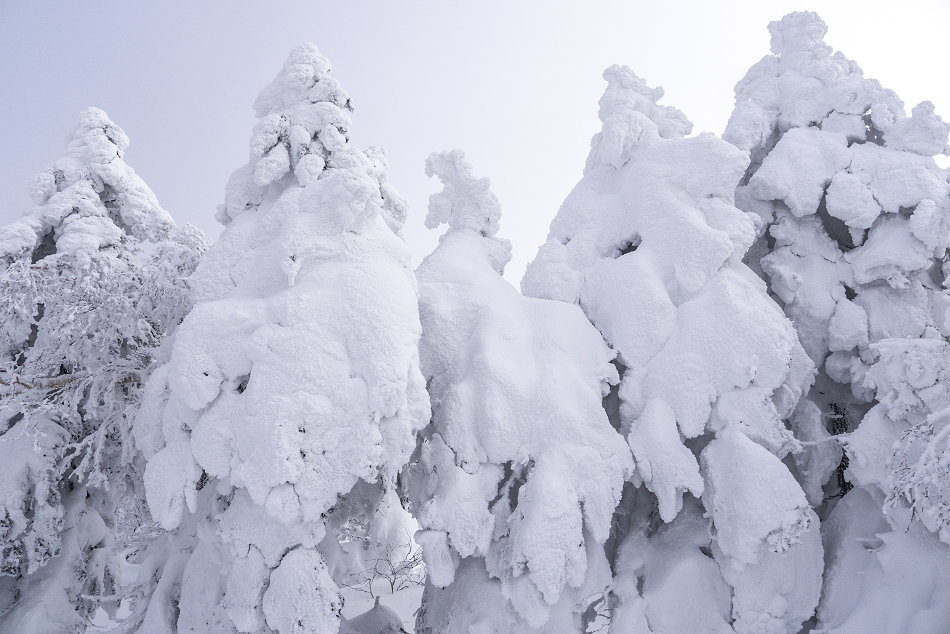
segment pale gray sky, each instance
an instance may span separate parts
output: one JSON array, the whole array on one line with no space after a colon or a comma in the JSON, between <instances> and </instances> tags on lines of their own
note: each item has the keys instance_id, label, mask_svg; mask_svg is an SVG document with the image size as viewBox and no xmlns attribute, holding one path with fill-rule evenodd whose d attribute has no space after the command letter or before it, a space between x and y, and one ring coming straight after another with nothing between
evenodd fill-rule
<instances>
[{"instance_id":1,"label":"pale gray sky","mask_svg":"<svg viewBox=\"0 0 950 634\"><path fill-rule=\"evenodd\" d=\"M592 136L599 128L596 105L604 87L600 72L611 63L626 64L650 83L666 88L665 102L683 110L700 131L722 132L733 104L733 86L753 63L769 52L768 22L792 10L815 9L829 25L828 41L911 105L928 98L945 119L950 119L950 85L945 68L950 5L946 0L788 2L752 0L646 2L611 0L482 0L475 2L436 0L341 0L337 2L201 0L63 2L0 0L0 120L4 121L0 154L0 222L10 222L28 207L27 182L56 158L81 109L93 105L103 108L129 134L132 144L126 158L178 221L195 223L213 238L221 231L213 218L229 173L246 162L254 97L276 73L293 45L312 40L333 63L334 72L355 103L353 139L361 146L379 145L389 152L392 183L411 204L405 236L418 259L433 248L438 234L422 227L428 197L438 186L423 175L424 159L433 150L464 148L477 173L490 177L503 207L502 233L514 242L515 255L507 276L516 282L542 240L558 207L580 176Z\"/></svg>"}]
</instances>

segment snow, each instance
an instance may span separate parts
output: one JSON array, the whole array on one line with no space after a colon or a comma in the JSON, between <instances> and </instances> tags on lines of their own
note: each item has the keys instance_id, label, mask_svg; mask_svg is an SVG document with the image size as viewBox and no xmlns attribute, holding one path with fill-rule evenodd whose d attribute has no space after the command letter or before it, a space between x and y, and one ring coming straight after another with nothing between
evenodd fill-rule
<instances>
[{"instance_id":1,"label":"snow","mask_svg":"<svg viewBox=\"0 0 950 634\"><path fill-rule=\"evenodd\" d=\"M344 166L304 189L293 187L256 215L239 216L205 259L192 281L199 304L180 329L168 372L170 392L186 407L181 424L191 429L191 448L215 477L230 477L235 486L245 487L258 504L284 482L290 482L301 499L300 514L312 522L360 478L373 479L373 465L388 463L390 476L411 448L412 415L406 394L418 379L409 374L418 332L413 283L401 245L378 216L381 200L367 199L369 180ZM325 241L333 229L325 219L368 202L376 205L376 214L359 233L343 232L334 246ZM274 269L282 253L302 263L291 288ZM312 351L310 358L288 363L300 348ZM352 300L364 298L373 287L373 305ZM363 438L364 446L342 442L346 438ZM381 323L406 324L401 328L383 328ZM262 426L261 416L274 422ZM295 73L299 64L287 62Z\"/></svg>"},{"instance_id":2,"label":"snow","mask_svg":"<svg viewBox=\"0 0 950 634\"><path fill-rule=\"evenodd\" d=\"M20 220L0 230L0 304L5 307L0 337L0 396L4 424L0 429L0 453L6 469L0 481L0 516L5 527L0 542L0 611L3 631L76 631L98 612L108 620L118 612L123 594L134 590L125 582L120 551L147 513L135 495L141 491L141 472L135 468L130 433L131 420L140 402L140 388L162 336L173 330L188 308L184 278L191 273L205 245L202 235L192 228L177 228L147 186L122 159L129 139L100 109L84 110L61 158L37 177L31 189L34 204Z\"/></svg>"},{"instance_id":3,"label":"snow","mask_svg":"<svg viewBox=\"0 0 950 634\"><path fill-rule=\"evenodd\" d=\"M950 195L948 175L931 157L946 150L949 125L936 116L932 104L924 101L907 115L898 97L863 75L858 66L822 42L827 27L814 13L794 13L771 25L773 53L754 66L736 88L736 108L723 137L751 153L752 165L739 205L768 221L752 250L766 280L795 326L800 340L819 369L815 384L791 422L808 446L794 459L795 472L821 516L827 563L816 632L947 631L950 620L940 601L931 607L928 597L947 594L943 570L947 555L937 544L948 539L945 485L936 484L946 473L944 420L948 402L945 383L947 291L943 277ZM844 445L847 458L836 467L835 445ZM751 629L767 631L766 624Z\"/></svg>"},{"instance_id":4,"label":"snow","mask_svg":"<svg viewBox=\"0 0 950 634\"><path fill-rule=\"evenodd\" d=\"M694 455L681 442L676 426L676 415L672 408L662 399L652 399L646 406L638 421L631 430L629 441L637 466L638 473L647 487L657 495L660 517L668 523L674 519L682 507L682 494L689 490L697 498L703 494L704 484L699 472L699 465Z\"/></svg>"},{"instance_id":5,"label":"snow","mask_svg":"<svg viewBox=\"0 0 950 634\"><path fill-rule=\"evenodd\" d=\"M838 351L848 351L854 348L866 348L869 343L867 313L862 307L844 297L839 297L836 302L834 312L829 322L829 350L833 352Z\"/></svg>"},{"instance_id":6,"label":"snow","mask_svg":"<svg viewBox=\"0 0 950 634\"><path fill-rule=\"evenodd\" d=\"M492 619L501 629L552 627L554 606L570 589L582 586L588 565L585 542L604 543L623 482L633 468L629 449L610 425L600 400L617 378L610 351L576 306L523 297L500 276L509 252L508 242L496 237L500 209L486 179L476 179L459 151L430 156L426 170L444 182L444 189L433 196L428 223L440 221L450 225L436 249L417 270L423 331L421 359L433 403L433 424L422 445L419 463L410 470L409 488L423 532L418 535L430 575L419 623L435 622L440 597L455 597L453 586L475 582L459 578L459 566L486 566L488 576L482 584L496 585L517 616L494 615ZM437 586L450 586L443 594L435 590Z\"/></svg>"},{"instance_id":7,"label":"snow","mask_svg":"<svg viewBox=\"0 0 950 634\"><path fill-rule=\"evenodd\" d=\"M0 568L5 575L17 574L21 570L35 571L47 563L52 556L60 551L61 533L64 523L64 510L57 504L58 496L53 479L51 460L64 440L64 431L51 422L33 427L24 419L7 429L0 439L0 462L4 465L5 477L0 482L0 511L4 528L2 558Z\"/></svg>"},{"instance_id":8,"label":"snow","mask_svg":"<svg viewBox=\"0 0 950 634\"><path fill-rule=\"evenodd\" d=\"M736 86L736 106L722 139L701 133L653 87L625 66L611 66L583 176L566 198L518 291L503 278L513 247L500 234L501 203L459 150L432 153L424 170L442 184L430 200L425 226L446 231L416 272L401 233L409 208L388 180L385 152L351 144L351 100L314 44L298 45L255 102L248 163L231 174L217 217L226 229L211 249L194 227L179 228L124 159L130 140L100 109L86 109L60 158L29 185L34 206L0 233L0 634L50 631L438 633L575 634L579 632L946 632L950 627L950 195L950 174L933 157L949 151L950 127L927 101L911 108L823 41L828 27L813 13L799 11L770 24L771 50Z\"/></svg>"},{"instance_id":9,"label":"snow","mask_svg":"<svg viewBox=\"0 0 950 634\"><path fill-rule=\"evenodd\" d=\"M599 117L603 123L603 130L593 138L585 173L601 165L609 165L619 169L629 160L636 147L646 138L657 136L668 138L682 137L691 131L692 125L683 114L675 108L657 103L664 93L663 88L650 88L644 81L626 68L614 65L605 70L603 77L608 83L608 87L600 101Z\"/></svg>"},{"instance_id":10,"label":"snow","mask_svg":"<svg viewBox=\"0 0 950 634\"><path fill-rule=\"evenodd\" d=\"M906 150L926 156L932 156L938 154L946 154L950 149L946 142L950 129L950 123L943 121L935 112L934 104L925 100L912 108L910 117L899 119L888 132L887 146L896 150Z\"/></svg>"},{"instance_id":11,"label":"snow","mask_svg":"<svg viewBox=\"0 0 950 634\"><path fill-rule=\"evenodd\" d=\"M67 631L80 631L87 624L88 606L77 607L76 595L81 589L76 580L76 569L87 565L94 574L95 566L89 566L89 561L94 560L93 549L107 538L107 528L95 512L83 512L80 508L83 503L82 497L77 496L67 500L64 508L56 509L64 516L61 531L62 540L57 549L57 555L18 581L20 595L10 610L4 612L0 625L0 631L4 634L18 634L22 632Z\"/></svg>"},{"instance_id":12,"label":"snow","mask_svg":"<svg viewBox=\"0 0 950 634\"><path fill-rule=\"evenodd\" d=\"M717 528L717 544L724 554L744 564L756 563L765 547L774 552L783 552L798 543L816 520L800 487L779 459L740 433L726 432L719 435L706 446L701 455L705 484L703 503ZM749 478L744 475L750 471L757 474L756 478Z\"/></svg>"},{"instance_id":13,"label":"snow","mask_svg":"<svg viewBox=\"0 0 950 634\"><path fill-rule=\"evenodd\" d=\"M255 103L260 119L251 139L250 163L232 176L220 217L228 226L190 280L195 307L177 331L166 366L153 375L145 408L162 412L141 417L134 431L146 456L145 485L152 515L167 529L186 532L198 520L198 544L191 558L210 557L218 562L209 582L221 590L191 598L197 612L251 631L266 626L279 631L335 631L339 624L338 584L347 580L346 556L331 540L349 513L374 503L358 482L371 483L373 491L390 487L415 446L414 434L428 418L428 402L418 364L419 323L415 283L405 245L391 227L399 199L382 185L384 163L350 146L339 130L348 126L348 98L328 72L329 65L310 44L293 51L282 71ZM298 181L288 176L305 156L322 157L303 168L307 175ZM250 608L263 595L263 613ZM215 495L228 496L229 504L215 502ZM184 569L185 591L192 561Z\"/></svg>"},{"instance_id":14,"label":"snow","mask_svg":"<svg viewBox=\"0 0 950 634\"><path fill-rule=\"evenodd\" d=\"M382 603L381 597L377 597L373 606L366 610L361 610L357 616L347 621L340 630L341 634L398 634L402 632L412 632L411 619L407 619L397 610ZM410 591L405 591L402 596L390 595L395 600L400 601L394 608L399 608L405 603L412 603L406 595Z\"/></svg>"},{"instance_id":15,"label":"snow","mask_svg":"<svg viewBox=\"0 0 950 634\"><path fill-rule=\"evenodd\" d=\"M933 249L928 247L914 236L909 223L898 217L884 217L874 224L865 243L861 248L846 255L845 259L851 263L853 279L859 284L869 284L877 280L882 280L897 288L907 287L907 274L930 267Z\"/></svg>"},{"instance_id":16,"label":"snow","mask_svg":"<svg viewBox=\"0 0 950 634\"><path fill-rule=\"evenodd\" d=\"M733 432L718 435L703 451L701 457L706 484L703 503L716 528L715 552L725 580L733 589L732 613L736 632L755 633L796 631L811 615L819 599L823 566L823 554L818 527L818 518L807 502L804 492L785 466L773 455L741 434Z\"/></svg>"},{"instance_id":17,"label":"snow","mask_svg":"<svg viewBox=\"0 0 950 634\"><path fill-rule=\"evenodd\" d=\"M155 196L148 187L122 159L130 141L125 133L99 108L89 108L80 113L78 124L68 139L64 154L52 166L35 177L30 189L34 205L21 219L0 229L0 252L7 258L21 256L37 247L47 233L53 232L58 252L76 253L87 252L87 257L107 246L116 246L120 237L126 234L139 241L156 241L168 236L174 226L171 216L161 208Z\"/></svg>"},{"instance_id":18,"label":"snow","mask_svg":"<svg viewBox=\"0 0 950 634\"><path fill-rule=\"evenodd\" d=\"M146 472L144 481L146 486L147 498L153 517L166 529L172 529L179 525L186 511L195 509L195 485L201 473L200 467L192 458L189 443L180 441L168 445L149 461L149 468ZM192 508L186 510L186 504Z\"/></svg>"},{"instance_id":19,"label":"snow","mask_svg":"<svg viewBox=\"0 0 950 634\"><path fill-rule=\"evenodd\" d=\"M425 225L432 230L446 223L451 230L470 229L481 233L485 236L493 236L498 233L501 210L497 199L491 191L489 178L476 178L460 150L454 150L450 152L431 154L426 161L426 176L439 176L445 189L431 196Z\"/></svg>"},{"instance_id":20,"label":"snow","mask_svg":"<svg viewBox=\"0 0 950 634\"><path fill-rule=\"evenodd\" d=\"M867 179L874 198L885 212L896 215L903 208L912 209L925 199L944 202L947 191L947 178L945 172L937 167L931 156L921 156L908 152L896 151L871 143L855 144L851 149L852 158L849 170L863 179Z\"/></svg>"},{"instance_id":21,"label":"snow","mask_svg":"<svg viewBox=\"0 0 950 634\"><path fill-rule=\"evenodd\" d=\"M892 530L879 514L880 502L862 489L855 489L838 503L823 529L823 536L835 557L829 561L823 600L818 612L818 626L820 631L836 634L882 631L934 633L943 632L950 621L950 607L945 599L950 591L950 562L944 546L919 526Z\"/></svg>"},{"instance_id":22,"label":"snow","mask_svg":"<svg viewBox=\"0 0 950 634\"><path fill-rule=\"evenodd\" d=\"M568 198L552 225L551 236L526 274L523 287L527 293L578 302L618 352L618 359L628 366L620 392L630 416L637 417L651 398L660 398L674 410L680 431L686 438L702 434L722 393L737 388L768 395L782 385L792 363L806 363L793 352L796 346L790 327L763 293L760 284L736 261L753 237L754 221L731 206L730 183L736 183L745 167L743 156L708 134L689 139L666 139L644 136L628 164L619 171L608 165L589 172ZM773 421L770 431L751 432L780 446L784 443L774 405L771 414L763 398L764 421ZM564 294L562 268L573 266L584 285L577 293ZM775 346L786 351L784 361L771 366L760 363L761 350ZM633 252L617 253L617 236L632 236ZM724 400L716 412L722 424L733 415ZM598 222L588 219L593 208L597 208ZM713 153L717 160L696 160ZM652 183L667 183L665 189Z\"/></svg>"},{"instance_id":23,"label":"snow","mask_svg":"<svg viewBox=\"0 0 950 634\"><path fill-rule=\"evenodd\" d=\"M694 540L690 558L651 562L636 575L649 584L694 573L702 587L713 588L724 603L686 608L674 631L684 630L717 612L731 616L742 631L783 631L800 627L818 603L822 569L817 519L802 489L780 458L802 449L784 424L813 377L814 367L799 344L794 329L741 258L756 239L763 215L743 212L734 206L733 190L748 166L748 156L709 134L683 139L690 126L666 126L672 109L655 104L663 92L650 89L628 69L611 69L604 75L609 84L600 108L604 131L593 139L585 176L568 197L552 223L549 237L528 269L521 286L526 294L578 304L616 352L622 375L619 387L619 428L626 434L638 468L632 484L642 484L655 495L658 519L677 531L680 522L689 526L696 499L701 497L714 525L683 527L684 539ZM783 152L750 188L752 195L764 191L795 206L821 197L822 179L801 187L785 179L788 161L798 154L813 152L808 138L796 143L793 135ZM616 623L626 631L643 631L666 619L667 595L649 592L646 585L621 591ZM622 549L653 542L655 530L631 522L628 529L614 534ZM829 143L816 154L834 165L847 166L847 139L827 134ZM636 516L651 499L639 496L624 500L616 513ZM714 562L703 556L702 548L720 553ZM794 585L786 581L790 570L797 572ZM626 554L614 563L620 571Z\"/></svg>"},{"instance_id":24,"label":"snow","mask_svg":"<svg viewBox=\"0 0 950 634\"><path fill-rule=\"evenodd\" d=\"M950 544L950 498L942 481L946 467L946 422L950 407L950 393L946 384L950 373L950 346L942 339L899 339L883 340L871 346L875 358L863 379L864 384L875 391L878 403L869 411L859 428L852 433L847 446L852 459L848 475L862 485L875 487L889 496L889 503L899 519L905 507L913 509L915 517L942 540Z\"/></svg>"},{"instance_id":25,"label":"snow","mask_svg":"<svg viewBox=\"0 0 950 634\"><path fill-rule=\"evenodd\" d=\"M749 182L752 194L762 200L783 200L794 216L799 217L814 213L818 206L830 181L829 176L848 166L850 162L846 138L840 134L809 128L794 128L786 133L775 147L767 156Z\"/></svg>"},{"instance_id":26,"label":"snow","mask_svg":"<svg viewBox=\"0 0 950 634\"><path fill-rule=\"evenodd\" d=\"M614 590L620 601L610 617L611 629L624 632L683 631L734 632L729 624L731 617L731 591L711 556L709 534L711 526L695 498L686 498L675 522L665 523L646 531L632 531L625 540L614 565L617 572L613 582ZM633 524L644 521L647 509L638 505L634 509Z\"/></svg>"},{"instance_id":27,"label":"snow","mask_svg":"<svg viewBox=\"0 0 950 634\"><path fill-rule=\"evenodd\" d=\"M315 551L297 548L287 553L276 568L271 572L269 582L263 596L263 610L268 627L279 632L330 632L338 627L342 602L335 590L327 591L334 586L322 557Z\"/></svg>"},{"instance_id":28,"label":"snow","mask_svg":"<svg viewBox=\"0 0 950 634\"><path fill-rule=\"evenodd\" d=\"M868 178L866 174L856 175L846 171L838 171L832 178L827 191L827 210L830 215L843 221L852 230L851 234L854 242L859 243L863 242L863 231L855 232L854 229L869 229L882 211L867 182ZM858 238L854 239L857 234Z\"/></svg>"}]
</instances>

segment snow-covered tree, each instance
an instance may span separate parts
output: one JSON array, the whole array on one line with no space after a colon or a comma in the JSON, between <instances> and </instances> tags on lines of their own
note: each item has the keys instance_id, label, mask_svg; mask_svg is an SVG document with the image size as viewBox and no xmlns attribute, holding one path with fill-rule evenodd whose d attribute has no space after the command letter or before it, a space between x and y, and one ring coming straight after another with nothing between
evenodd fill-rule
<instances>
[{"instance_id":1,"label":"snow-covered tree","mask_svg":"<svg viewBox=\"0 0 950 634\"><path fill-rule=\"evenodd\" d=\"M761 218L756 246L749 251L749 265L758 269L796 327L802 343L819 370L817 381L796 414L817 441L842 433L846 455L825 441L799 455L795 467L813 505L830 518L824 531L830 563L818 624L832 631L944 631L950 628L950 611L944 598L950 590L950 567L946 545L950 542L950 372L950 336L947 249L950 244L950 188L947 171L936 166L933 155L947 152L948 124L939 119L929 101L917 105L908 117L898 96L865 77L859 67L823 42L826 26L814 13L793 13L770 25L773 53L754 65L736 87L736 106L724 138L751 154L752 162L735 194L740 207ZM880 583L884 576L930 578L932 587L921 591L921 584L907 584L907 591L881 594ZM880 515L883 510L895 532L883 539L873 535L888 530ZM861 549L854 548L855 536L868 540Z\"/></svg>"},{"instance_id":2,"label":"snow-covered tree","mask_svg":"<svg viewBox=\"0 0 950 634\"><path fill-rule=\"evenodd\" d=\"M146 492L151 513L172 535L174 549L160 572L158 586L140 620L144 631L336 632L341 626L339 586L362 568L360 549L347 549L353 530L366 532L370 546L405 537L403 527L382 526L373 521L376 509L415 447L415 432L428 421L429 405L418 363L419 322L416 285L405 244L398 234L406 207L385 181L385 161L380 151L359 151L349 142L351 100L329 72L330 64L311 43L293 50L282 70L254 103L259 120L251 138L249 163L231 176L218 217L227 227L192 277L194 308L177 331L168 363L156 371L146 388L146 405L134 428L137 445L147 455Z\"/></svg>"},{"instance_id":3,"label":"snow-covered tree","mask_svg":"<svg viewBox=\"0 0 950 634\"><path fill-rule=\"evenodd\" d=\"M663 90L650 88L628 68L612 66L604 74L609 86L600 102L601 132L594 137L583 178L564 202L535 261L529 266L522 284L525 294L579 305L615 352L621 382L603 403L615 427L626 437L637 465L615 514L608 552L614 583L598 607L611 632L692 631L757 633L797 631L818 603L823 554L817 519L802 489L781 459L802 447L785 424L815 371L783 312L768 296L764 284L741 260L756 236L756 218L734 207L733 190L750 161L744 153L708 133L686 138L692 126L680 111L657 103Z\"/></svg>"},{"instance_id":4,"label":"snow-covered tree","mask_svg":"<svg viewBox=\"0 0 950 634\"><path fill-rule=\"evenodd\" d=\"M501 275L510 257L510 243L498 237L500 206L486 179L476 178L459 150L429 156L425 173L439 177L444 189L431 197L426 224L431 228L448 224L437 248L418 269L422 326L421 360L434 412L406 482L415 514L423 529L416 537L423 547L429 578L417 624L418 632L581 632L585 601L609 584L610 574L603 546L608 537L613 510L633 466L628 446L611 426L601 403L611 384L618 382L611 352L577 306L521 296Z\"/></svg>"},{"instance_id":5,"label":"snow-covered tree","mask_svg":"<svg viewBox=\"0 0 950 634\"><path fill-rule=\"evenodd\" d=\"M161 339L175 328L189 307L184 279L193 270L204 247L203 237L193 227L177 228L146 185L123 160L129 138L99 109L84 110L60 160L33 180L31 192L35 205L19 220L0 229L0 427L0 631L85 631L88 617L100 606L114 613L125 590L121 586L124 557L138 527L149 522L142 500L141 475L135 470L131 426L141 399L141 389Z\"/></svg>"}]
</instances>

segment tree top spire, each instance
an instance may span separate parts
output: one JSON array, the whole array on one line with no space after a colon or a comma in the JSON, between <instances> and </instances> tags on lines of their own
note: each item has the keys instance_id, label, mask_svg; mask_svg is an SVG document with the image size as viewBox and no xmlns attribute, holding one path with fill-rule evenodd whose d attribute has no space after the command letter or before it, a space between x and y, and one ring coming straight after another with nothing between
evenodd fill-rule
<instances>
[{"instance_id":1,"label":"tree top spire","mask_svg":"<svg viewBox=\"0 0 950 634\"><path fill-rule=\"evenodd\" d=\"M818 58L830 55L833 49L822 41L828 30L827 26L818 14L808 11L802 12L793 12L786 15L780 20L771 22L768 27L771 35L771 51L776 55L791 55L806 53L810 56Z\"/></svg>"},{"instance_id":2,"label":"tree top spire","mask_svg":"<svg viewBox=\"0 0 950 634\"><path fill-rule=\"evenodd\" d=\"M674 107L657 104L664 94L662 87L652 88L628 67L614 65L604 70L603 77L609 83L599 102L599 117L603 124L602 131L593 137L585 172L601 165L610 165L618 169L630 159L633 152L638 146L651 143L658 138L680 138L692 132L692 124L681 111Z\"/></svg>"},{"instance_id":3,"label":"tree top spire","mask_svg":"<svg viewBox=\"0 0 950 634\"><path fill-rule=\"evenodd\" d=\"M443 184L443 190L431 196L425 223L428 228L435 228L444 223L449 225L449 232L469 229L490 240L494 246L488 249L493 266L500 274L511 257L511 246L507 240L497 237L502 207L491 189L489 178L477 178L461 150L456 149L451 151L433 153L427 158L425 171L428 176L437 176Z\"/></svg>"}]
</instances>

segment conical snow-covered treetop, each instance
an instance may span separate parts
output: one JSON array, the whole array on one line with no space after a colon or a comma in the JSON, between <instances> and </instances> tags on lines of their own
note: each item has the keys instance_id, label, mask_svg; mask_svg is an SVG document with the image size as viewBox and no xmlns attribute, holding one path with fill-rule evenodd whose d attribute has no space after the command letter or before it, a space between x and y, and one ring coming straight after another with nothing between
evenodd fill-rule
<instances>
[{"instance_id":1,"label":"conical snow-covered treetop","mask_svg":"<svg viewBox=\"0 0 950 634\"><path fill-rule=\"evenodd\" d=\"M385 181L386 171L385 157L378 149L371 148L365 152L352 152L348 144L352 107L349 96L330 73L330 64L314 45L308 43L295 48L285 62L283 70L259 95L254 105L258 120L250 140L250 162L233 174L226 189L225 204L219 207L217 217L225 225L247 210L257 208L269 197L275 197L294 179L302 188L318 178L328 166L342 167L359 165L377 180L377 194L382 198L381 213L394 232L398 233L406 217L406 204ZM331 165L333 155L337 164Z\"/></svg>"},{"instance_id":2,"label":"conical snow-covered treetop","mask_svg":"<svg viewBox=\"0 0 950 634\"><path fill-rule=\"evenodd\" d=\"M867 141L896 150L904 150L927 156L946 152L948 125L935 115L932 102L923 102L914 108L910 117L906 115L903 102L893 91L884 88L876 80L865 78L859 66L839 52L834 52L823 40L828 28L816 13L796 11L769 25L772 53L754 65L736 87L736 106L724 135L726 139L739 147L753 152L753 166L763 149L771 149L780 136L792 128L816 127L846 135L853 142Z\"/></svg>"},{"instance_id":3,"label":"conical snow-covered treetop","mask_svg":"<svg viewBox=\"0 0 950 634\"><path fill-rule=\"evenodd\" d=\"M123 130L109 119L105 112L97 108L88 108L81 113L79 123L68 140L65 153L54 165L34 178L29 190L35 206L21 221L4 227L0 236L0 252L9 259L27 250L49 252L54 248L59 252L87 251L110 245L119 239L123 233L140 240L155 240L167 236L174 226L172 219L160 206L154 194L122 159L130 141Z\"/></svg>"},{"instance_id":4,"label":"conical snow-covered treetop","mask_svg":"<svg viewBox=\"0 0 950 634\"><path fill-rule=\"evenodd\" d=\"M364 527L372 544L376 508L415 448L415 432L428 420L428 401L418 363L419 323L416 286L405 244L396 234L404 204L385 184L385 165L380 152L363 153L348 142L349 99L329 73L329 64L310 43L294 49L280 74L263 92L256 105L260 120L252 135L250 162L231 177L219 216L228 225L193 277L196 306L178 331L170 360L149 384L150 408L136 423L136 440L149 459L144 481L153 517L194 544L186 563L165 567L170 579L181 576L180 586L162 581L144 624L155 631L198 629L335 632L339 628L341 601L337 587L359 569L361 553L347 552L337 534L348 523ZM179 600L177 622L159 606Z\"/></svg>"},{"instance_id":5,"label":"conical snow-covered treetop","mask_svg":"<svg viewBox=\"0 0 950 634\"><path fill-rule=\"evenodd\" d=\"M91 107L83 112L61 158L34 180L31 190L35 204L22 219L0 229L0 391L0 526L0 612L9 631L65 631L84 625L99 606L114 614L124 594L119 547L148 516L136 499L141 476L134 468L130 427L141 400L141 390L161 339L175 328L189 307L184 278L192 272L205 243L194 227L177 228L146 185L122 159L129 139L102 111Z\"/></svg>"}]
</instances>

